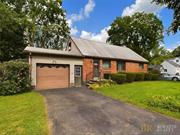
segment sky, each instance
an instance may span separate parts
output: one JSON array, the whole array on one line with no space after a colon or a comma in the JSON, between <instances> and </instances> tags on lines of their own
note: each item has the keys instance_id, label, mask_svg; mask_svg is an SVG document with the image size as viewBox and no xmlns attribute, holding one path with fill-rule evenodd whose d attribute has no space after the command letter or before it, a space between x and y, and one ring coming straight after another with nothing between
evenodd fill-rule
<instances>
[{"instance_id":1,"label":"sky","mask_svg":"<svg viewBox=\"0 0 180 135\"><path fill-rule=\"evenodd\" d=\"M153 13L158 16L159 19L162 20L164 28L164 43L161 43L161 45L164 45L166 49L172 50L176 48L176 47L180 45L180 31L175 34L172 34L168 35L166 31L171 24L173 17L173 11L168 9L164 6L160 6L150 2L152 1L150 0L63 0L63 8L66 12L66 16L68 24L71 29L71 35L87 39L103 42L105 42L108 37L108 36L107 32L110 27L111 23L117 18L115 17L121 17L129 15L130 16L134 14L136 12L140 12Z\"/></svg>"}]
</instances>

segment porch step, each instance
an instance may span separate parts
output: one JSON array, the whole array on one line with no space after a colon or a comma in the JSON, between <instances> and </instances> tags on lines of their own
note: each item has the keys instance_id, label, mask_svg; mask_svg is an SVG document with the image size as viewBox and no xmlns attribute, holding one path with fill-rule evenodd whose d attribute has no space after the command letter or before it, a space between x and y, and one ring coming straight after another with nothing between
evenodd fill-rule
<instances>
[{"instance_id":1,"label":"porch step","mask_svg":"<svg viewBox=\"0 0 180 135\"><path fill-rule=\"evenodd\" d=\"M90 85L100 81L101 80L90 80L86 82L86 86L90 86Z\"/></svg>"}]
</instances>

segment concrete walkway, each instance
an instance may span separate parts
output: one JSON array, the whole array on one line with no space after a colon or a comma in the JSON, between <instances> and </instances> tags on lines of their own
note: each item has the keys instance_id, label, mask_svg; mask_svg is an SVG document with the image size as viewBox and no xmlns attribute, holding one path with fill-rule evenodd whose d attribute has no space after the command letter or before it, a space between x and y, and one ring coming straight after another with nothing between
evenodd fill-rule
<instances>
[{"instance_id":1,"label":"concrete walkway","mask_svg":"<svg viewBox=\"0 0 180 135\"><path fill-rule=\"evenodd\" d=\"M39 92L44 95L47 101L48 109L49 120L51 121L52 125L52 129L53 135L180 135L180 121L171 119L158 114L154 113L141 109L135 107L103 96L94 92L94 91L90 90L85 87L80 88L74 88L54 90L50 90Z\"/></svg>"}]
</instances>

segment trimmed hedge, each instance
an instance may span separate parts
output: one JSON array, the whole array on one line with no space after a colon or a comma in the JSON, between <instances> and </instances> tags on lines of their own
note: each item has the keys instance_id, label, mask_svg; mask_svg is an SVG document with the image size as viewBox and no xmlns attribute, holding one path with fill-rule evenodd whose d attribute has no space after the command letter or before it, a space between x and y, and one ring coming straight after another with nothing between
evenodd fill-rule
<instances>
[{"instance_id":1,"label":"trimmed hedge","mask_svg":"<svg viewBox=\"0 0 180 135\"><path fill-rule=\"evenodd\" d=\"M106 73L105 75L104 73L104 79L108 79L107 80L111 79L111 74L110 73Z\"/></svg>"},{"instance_id":2,"label":"trimmed hedge","mask_svg":"<svg viewBox=\"0 0 180 135\"><path fill-rule=\"evenodd\" d=\"M126 72L120 72L117 74L126 74L126 82L130 83L135 81L136 73Z\"/></svg>"},{"instance_id":3,"label":"trimmed hedge","mask_svg":"<svg viewBox=\"0 0 180 135\"><path fill-rule=\"evenodd\" d=\"M144 81L145 75L144 73L136 73L135 81Z\"/></svg>"},{"instance_id":4,"label":"trimmed hedge","mask_svg":"<svg viewBox=\"0 0 180 135\"><path fill-rule=\"evenodd\" d=\"M159 74L145 73L140 73L124 72L120 72L116 74L104 74L104 79L110 79L120 84L126 82L130 83L136 81L145 81L143 80L147 81L154 80L158 80L159 78ZM124 82L124 78L126 78L125 80Z\"/></svg>"},{"instance_id":5,"label":"trimmed hedge","mask_svg":"<svg viewBox=\"0 0 180 135\"><path fill-rule=\"evenodd\" d=\"M11 95L24 92L29 91L31 87L30 83L29 72L29 64L25 62L19 61L8 61L10 62L5 62L0 64L0 95Z\"/></svg>"},{"instance_id":6,"label":"trimmed hedge","mask_svg":"<svg viewBox=\"0 0 180 135\"><path fill-rule=\"evenodd\" d=\"M145 73L144 81L145 79L147 81L152 79L152 74L150 73Z\"/></svg>"},{"instance_id":7,"label":"trimmed hedge","mask_svg":"<svg viewBox=\"0 0 180 135\"><path fill-rule=\"evenodd\" d=\"M120 84L124 83L126 80L126 74L111 74L111 79L117 83Z\"/></svg>"},{"instance_id":8,"label":"trimmed hedge","mask_svg":"<svg viewBox=\"0 0 180 135\"><path fill-rule=\"evenodd\" d=\"M159 78L159 74L152 74L152 80L158 80Z\"/></svg>"}]
</instances>

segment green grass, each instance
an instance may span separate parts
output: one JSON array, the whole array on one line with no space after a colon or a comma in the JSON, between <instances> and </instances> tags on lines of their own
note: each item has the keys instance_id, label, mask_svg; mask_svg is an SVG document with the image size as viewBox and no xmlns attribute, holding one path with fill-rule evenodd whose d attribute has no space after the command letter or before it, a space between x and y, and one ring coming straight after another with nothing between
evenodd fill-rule
<instances>
[{"instance_id":1,"label":"green grass","mask_svg":"<svg viewBox=\"0 0 180 135\"><path fill-rule=\"evenodd\" d=\"M28 92L30 93L26 93L12 96L0 96L0 135L47 135L48 133L48 125L44 101L43 97L39 94L35 92Z\"/></svg>"},{"instance_id":2,"label":"green grass","mask_svg":"<svg viewBox=\"0 0 180 135\"><path fill-rule=\"evenodd\" d=\"M146 82L136 82L127 84L119 85L113 85L109 87L101 87L96 89L98 93L100 93L111 98L127 102L138 106L143 108L150 109L148 110L159 112L175 118L180 118L180 82L160 81L148 81Z\"/></svg>"}]
</instances>

